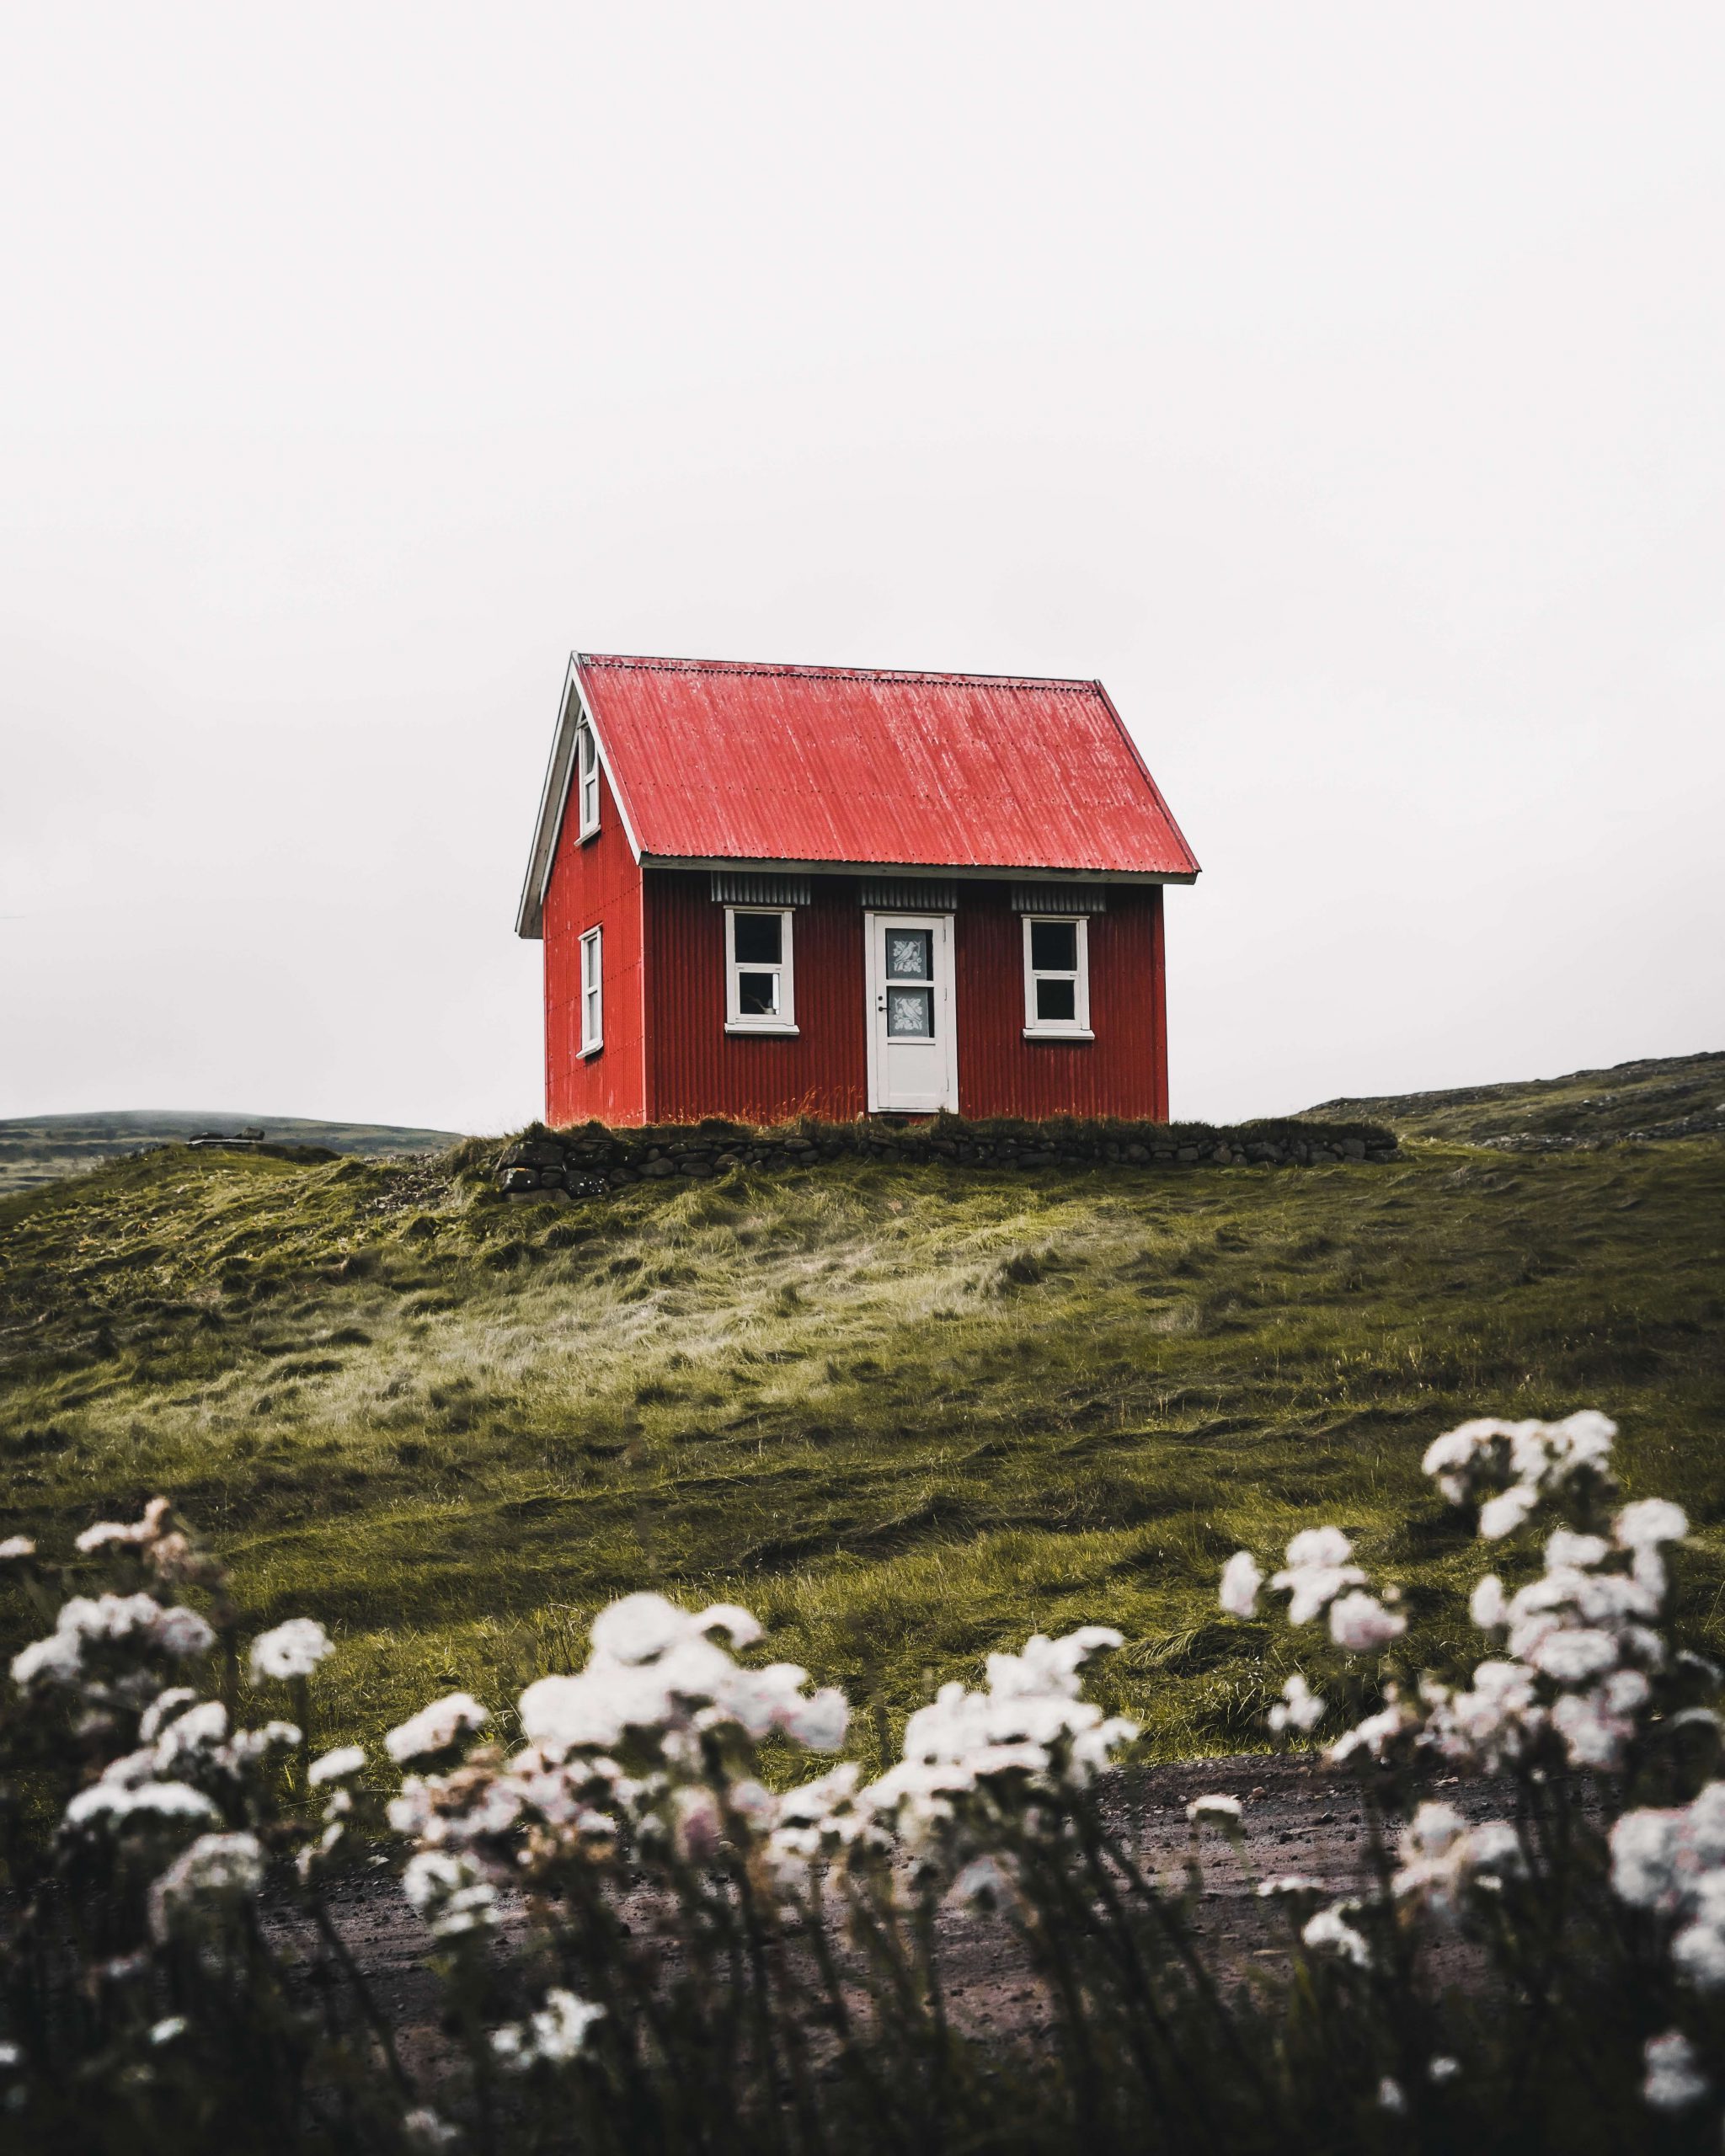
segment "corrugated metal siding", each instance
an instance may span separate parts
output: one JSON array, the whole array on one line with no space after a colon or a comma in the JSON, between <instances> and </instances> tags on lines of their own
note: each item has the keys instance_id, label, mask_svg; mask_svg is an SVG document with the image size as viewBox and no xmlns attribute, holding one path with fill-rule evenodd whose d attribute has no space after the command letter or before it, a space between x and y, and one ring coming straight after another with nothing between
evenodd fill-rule
<instances>
[{"instance_id":1,"label":"corrugated metal siding","mask_svg":"<svg viewBox=\"0 0 1725 2156\"><path fill-rule=\"evenodd\" d=\"M867 1024L862 906L852 878L814 878L811 905L797 911L793 926L798 1038L788 1041L725 1034L724 914L704 874L648 870L644 882L649 1120L693 1121L709 1114L772 1123L804 1113L846 1120L866 1110ZM1108 913L1091 917L1088 932L1092 1043L1028 1042L1023 1039L1023 924L1006 883L968 883L954 922L959 1104L967 1116L1111 1115L1166 1118L1167 1107L1160 957L1161 889L1115 890Z\"/></svg>"},{"instance_id":2,"label":"corrugated metal siding","mask_svg":"<svg viewBox=\"0 0 1725 2156\"><path fill-rule=\"evenodd\" d=\"M725 1033L724 908L713 899L706 874L647 871L644 896L647 955L649 1120L693 1121L708 1114L772 1123L806 1113L842 1121L863 1113L867 1101L862 920L852 883L846 878L815 878L809 905L797 910L793 924L796 1038L778 1039Z\"/></svg>"},{"instance_id":3,"label":"corrugated metal siding","mask_svg":"<svg viewBox=\"0 0 1725 2156\"><path fill-rule=\"evenodd\" d=\"M1105 694L1096 683L582 656L576 662L582 686L644 854L669 857L1192 875L1198 866Z\"/></svg>"},{"instance_id":4,"label":"corrugated metal siding","mask_svg":"<svg viewBox=\"0 0 1725 2156\"><path fill-rule=\"evenodd\" d=\"M1011 906L1009 885L975 886L979 895L959 911L955 921L960 1108L967 1117L1013 1116L1038 1118L1062 1114L1167 1118L1165 1040L1159 962L1160 887L1115 889L1107 913L1091 916L1087 931L1092 1042L1024 1040L1023 920Z\"/></svg>"},{"instance_id":5,"label":"corrugated metal siding","mask_svg":"<svg viewBox=\"0 0 1725 2156\"><path fill-rule=\"evenodd\" d=\"M595 1118L614 1123L638 1123L644 1119L641 878L608 785L602 776L600 832L584 844L578 842L573 803L560 835L544 910L546 1116L554 1128ZM583 1060L579 1049L579 937L595 925L602 928L604 1046L598 1054Z\"/></svg>"}]
</instances>

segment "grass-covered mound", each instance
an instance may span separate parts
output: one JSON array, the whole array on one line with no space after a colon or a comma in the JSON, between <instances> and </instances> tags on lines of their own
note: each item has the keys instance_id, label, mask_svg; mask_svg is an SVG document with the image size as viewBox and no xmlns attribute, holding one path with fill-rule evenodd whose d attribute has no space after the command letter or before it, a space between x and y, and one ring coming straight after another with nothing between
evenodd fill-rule
<instances>
[{"instance_id":1,"label":"grass-covered mound","mask_svg":"<svg viewBox=\"0 0 1725 2156\"><path fill-rule=\"evenodd\" d=\"M340 1649L318 1681L333 1730L369 1734L457 1681L495 1704L542 1668L579 1662L585 1617L631 1587L745 1601L770 1622L776 1649L896 1716L990 1647L1086 1620L1117 1624L1130 1641L1111 1680L1163 1749L1238 1748L1292 1663L1287 1636L1217 1621L1216 1568L1236 1545L1266 1549L1318 1518L1346 1525L1376 1574L1402 1580L1418 1625L1460 1572L1465 1542L1418 1473L1425 1441L1470 1412L1556 1413L1595 1403L1620 1418L1628 1482L1677 1497L1698 1526L1702 1601L1724 1589L1725 1148L1706 1140L1515 1159L1432 1144L1392 1166L1016 1172L852 1161L612 1193L601 1206L497 1197L477 1143L430 1167L347 1160L330 1164L172 1149L0 1202L0 1527L63 1549L77 1529L168 1490L226 1554L259 1622L311 1610L336 1625Z\"/></svg>"}]
</instances>

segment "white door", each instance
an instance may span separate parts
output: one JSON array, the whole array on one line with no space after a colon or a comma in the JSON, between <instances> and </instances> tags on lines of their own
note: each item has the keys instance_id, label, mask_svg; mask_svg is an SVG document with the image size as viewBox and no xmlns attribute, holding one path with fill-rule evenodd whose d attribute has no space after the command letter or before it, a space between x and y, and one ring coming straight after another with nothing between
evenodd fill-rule
<instances>
[{"instance_id":1,"label":"white door","mask_svg":"<svg viewBox=\"0 0 1725 2156\"><path fill-rule=\"evenodd\" d=\"M868 1104L871 1110L928 1112L958 1108L951 915L865 914L869 1033Z\"/></svg>"}]
</instances>

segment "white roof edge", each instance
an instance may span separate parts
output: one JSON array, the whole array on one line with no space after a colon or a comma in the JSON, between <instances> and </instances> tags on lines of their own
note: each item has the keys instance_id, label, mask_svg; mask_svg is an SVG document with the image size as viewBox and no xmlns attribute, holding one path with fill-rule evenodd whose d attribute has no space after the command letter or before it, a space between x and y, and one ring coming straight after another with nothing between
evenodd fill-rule
<instances>
[{"instance_id":1,"label":"white roof edge","mask_svg":"<svg viewBox=\"0 0 1725 2156\"><path fill-rule=\"evenodd\" d=\"M574 740L579 724L584 717L593 734L600 764L610 784L612 798L636 861L641 860L641 851L622 799L601 732L584 694L579 675L579 652L569 657L536 824L533 841L515 918L515 935L526 940L542 939L542 911L573 780Z\"/></svg>"}]
</instances>

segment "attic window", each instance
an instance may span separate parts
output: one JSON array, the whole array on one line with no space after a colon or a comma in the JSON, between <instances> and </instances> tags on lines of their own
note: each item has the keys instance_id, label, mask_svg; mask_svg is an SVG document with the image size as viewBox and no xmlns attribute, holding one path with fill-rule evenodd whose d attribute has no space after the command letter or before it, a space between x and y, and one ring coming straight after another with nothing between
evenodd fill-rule
<instances>
[{"instance_id":1,"label":"attic window","mask_svg":"<svg viewBox=\"0 0 1725 2156\"><path fill-rule=\"evenodd\" d=\"M596 741L590 723L583 718L576 731L576 783L579 838L584 840L596 834L600 826L600 781Z\"/></svg>"},{"instance_id":2,"label":"attic window","mask_svg":"<svg viewBox=\"0 0 1725 2156\"><path fill-rule=\"evenodd\" d=\"M727 998L726 1031L733 1034L757 1033L790 1036L796 1035L792 937L793 912L788 909L763 909L729 906L725 910Z\"/></svg>"},{"instance_id":3,"label":"attic window","mask_svg":"<svg viewBox=\"0 0 1725 2156\"><path fill-rule=\"evenodd\" d=\"M1092 1039L1087 976L1087 920L1082 915L1062 918L1028 915L1023 920L1025 1003L1024 1037L1028 1039Z\"/></svg>"}]
</instances>

